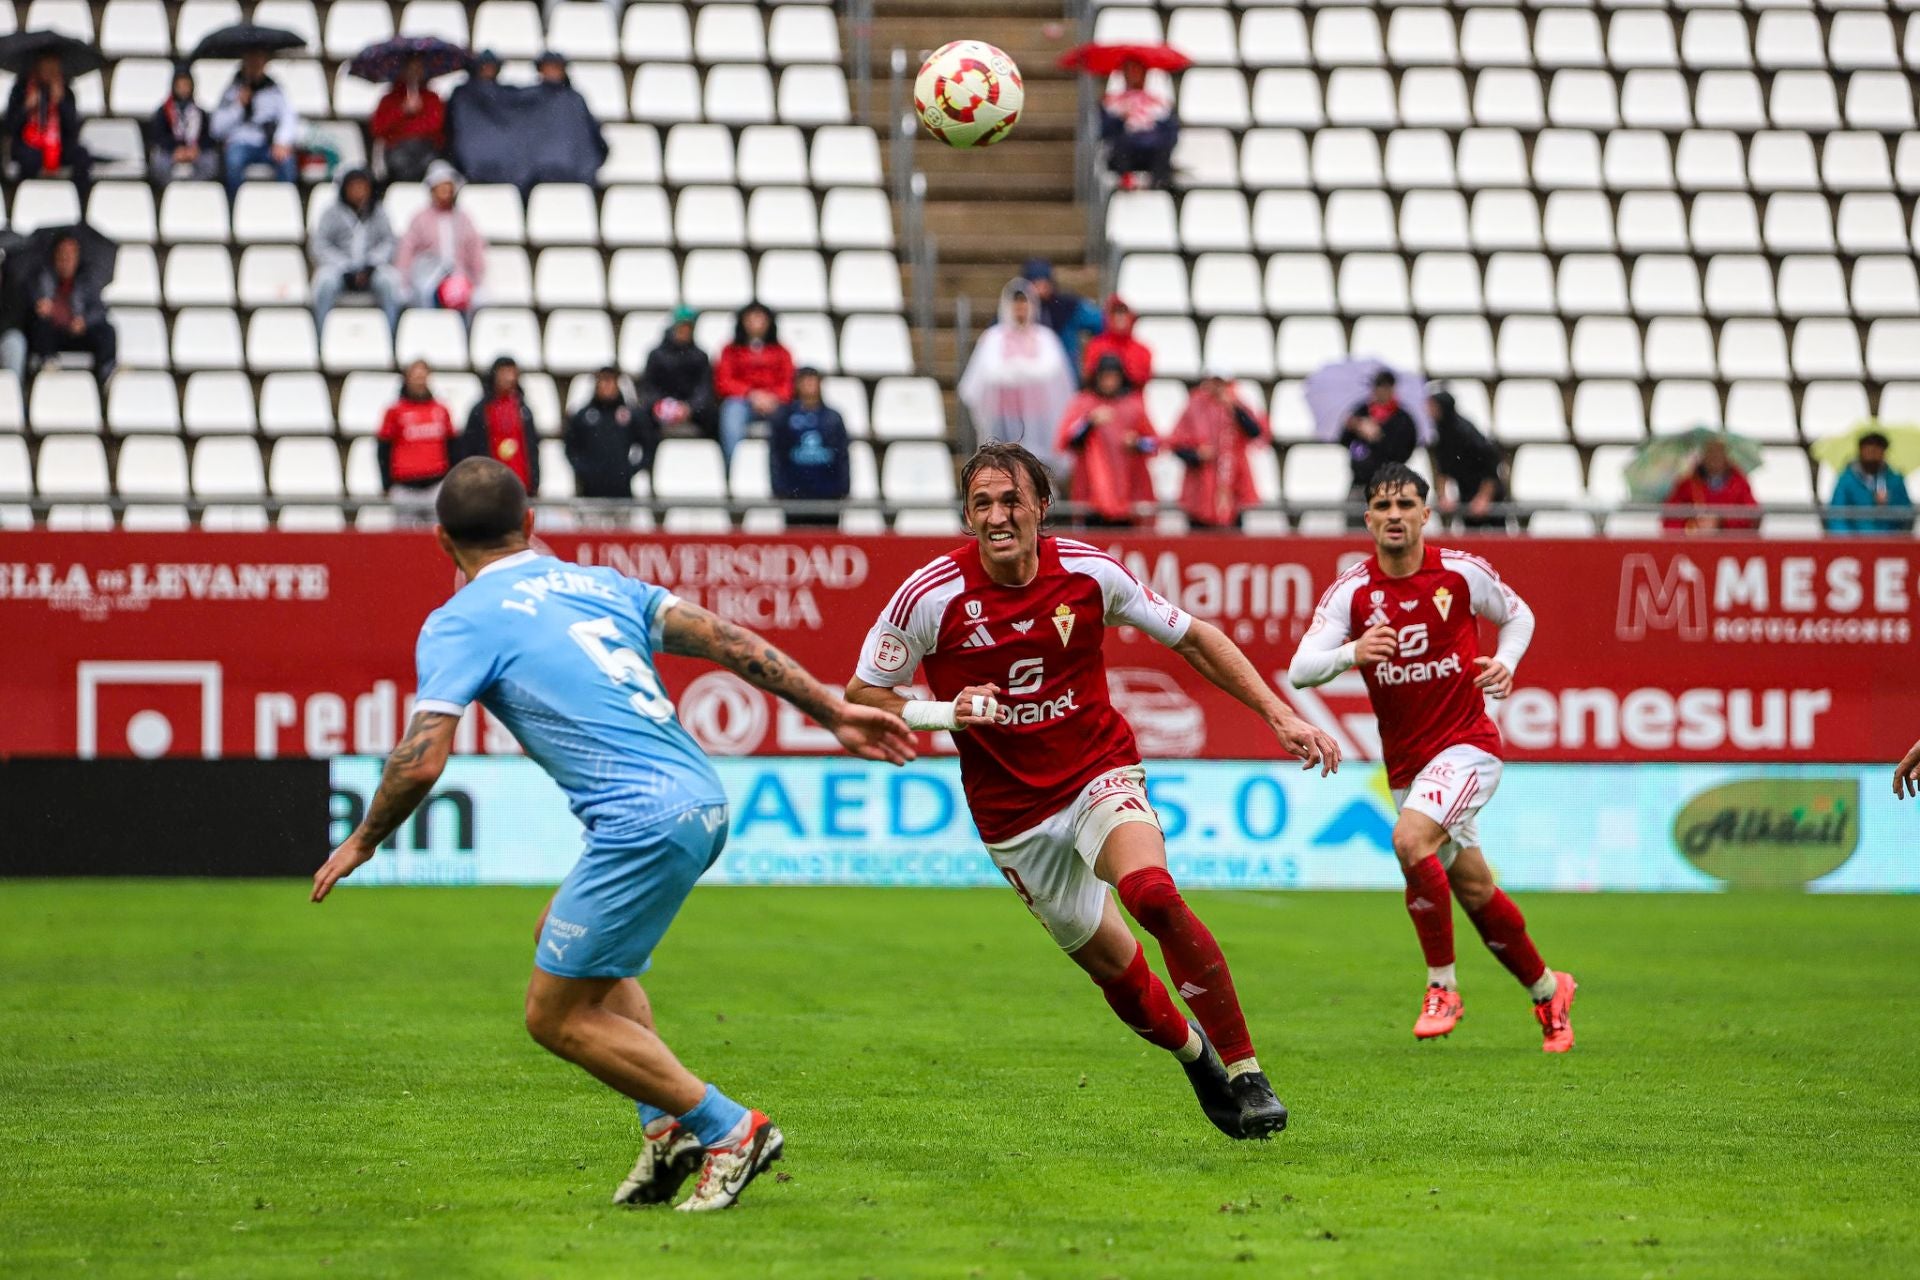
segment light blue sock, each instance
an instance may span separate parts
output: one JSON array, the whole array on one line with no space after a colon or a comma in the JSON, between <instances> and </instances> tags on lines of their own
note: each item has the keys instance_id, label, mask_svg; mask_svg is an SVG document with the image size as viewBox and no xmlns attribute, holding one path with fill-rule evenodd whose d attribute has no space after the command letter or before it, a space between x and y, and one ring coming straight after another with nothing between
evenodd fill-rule
<instances>
[{"instance_id":1,"label":"light blue sock","mask_svg":"<svg viewBox=\"0 0 1920 1280\"><path fill-rule=\"evenodd\" d=\"M650 1129L657 1120L672 1118L670 1113L646 1103L636 1101L636 1107L638 1115L644 1129Z\"/></svg>"},{"instance_id":2,"label":"light blue sock","mask_svg":"<svg viewBox=\"0 0 1920 1280\"><path fill-rule=\"evenodd\" d=\"M680 1122L694 1133L704 1145L710 1148L723 1144L747 1115L746 1110L709 1083L702 1099L695 1107L680 1116Z\"/></svg>"}]
</instances>

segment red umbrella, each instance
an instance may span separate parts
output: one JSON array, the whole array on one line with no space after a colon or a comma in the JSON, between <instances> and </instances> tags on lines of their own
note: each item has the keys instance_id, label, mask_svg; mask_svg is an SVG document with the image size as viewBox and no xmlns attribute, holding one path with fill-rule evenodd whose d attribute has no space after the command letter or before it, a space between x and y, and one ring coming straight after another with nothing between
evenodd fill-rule
<instances>
[{"instance_id":1,"label":"red umbrella","mask_svg":"<svg viewBox=\"0 0 1920 1280\"><path fill-rule=\"evenodd\" d=\"M1057 64L1064 69L1079 70L1098 76L1110 75L1129 62L1139 62L1149 70L1182 71L1191 66L1191 58L1169 45L1145 45L1088 43L1074 47L1060 56Z\"/></svg>"}]
</instances>

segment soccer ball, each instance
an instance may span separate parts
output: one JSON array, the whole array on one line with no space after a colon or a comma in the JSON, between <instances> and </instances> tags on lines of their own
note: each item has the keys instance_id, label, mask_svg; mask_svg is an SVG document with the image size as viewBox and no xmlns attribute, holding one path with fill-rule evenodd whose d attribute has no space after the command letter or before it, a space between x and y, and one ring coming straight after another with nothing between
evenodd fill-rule
<instances>
[{"instance_id":1,"label":"soccer ball","mask_svg":"<svg viewBox=\"0 0 1920 1280\"><path fill-rule=\"evenodd\" d=\"M1005 138L1017 121L1025 97L1018 66L1005 52L983 41L953 41L934 51L925 61L915 81L914 102L919 119L935 137L955 148L989 146Z\"/></svg>"}]
</instances>

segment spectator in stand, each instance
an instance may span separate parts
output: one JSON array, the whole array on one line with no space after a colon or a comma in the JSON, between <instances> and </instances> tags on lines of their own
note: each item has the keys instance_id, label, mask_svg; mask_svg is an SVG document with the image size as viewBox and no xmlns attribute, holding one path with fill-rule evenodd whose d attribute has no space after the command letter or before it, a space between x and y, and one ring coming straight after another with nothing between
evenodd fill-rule
<instances>
[{"instance_id":1,"label":"spectator in stand","mask_svg":"<svg viewBox=\"0 0 1920 1280\"><path fill-rule=\"evenodd\" d=\"M1758 505L1747 479L1731 459L1725 441L1716 438L1705 441L1695 466L1676 481L1666 500L1673 510L1663 517L1663 527L1668 530L1695 533L1756 530L1759 523L1757 515L1722 515L1716 512L1692 512L1687 508L1718 507L1756 511Z\"/></svg>"},{"instance_id":2,"label":"spectator in stand","mask_svg":"<svg viewBox=\"0 0 1920 1280\"><path fill-rule=\"evenodd\" d=\"M512 468L530 494L538 492L540 470L537 433L531 413L520 390L518 363L507 355L495 359L489 373L486 396L474 406L469 415L459 451L461 457L490 457Z\"/></svg>"},{"instance_id":3,"label":"spectator in stand","mask_svg":"<svg viewBox=\"0 0 1920 1280\"><path fill-rule=\"evenodd\" d=\"M1890 467L1887 462L1888 438L1879 432L1871 431L1859 438L1856 458L1837 478L1829 505L1836 510L1867 510L1911 507L1909 492L1901 475ZM1825 526L1830 532L1870 534L1901 533L1912 530L1914 519L1911 511L1901 516L1854 514L1829 516Z\"/></svg>"},{"instance_id":4,"label":"spectator in stand","mask_svg":"<svg viewBox=\"0 0 1920 1280\"><path fill-rule=\"evenodd\" d=\"M658 441L643 434L644 416L629 402L623 390L618 369L608 366L596 372L592 397L570 416L563 430L563 446L574 473L576 494L582 498L631 499L633 475L651 466L653 446Z\"/></svg>"},{"instance_id":5,"label":"spectator in stand","mask_svg":"<svg viewBox=\"0 0 1920 1280\"><path fill-rule=\"evenodd\" d=\"M1030 283L1016 278L1002 290L997 323L980 334L958 387L958 398L966 406L979 441L996 440L1022 444L1051 465L1055 460L1053 448L1061 415L1074 396L1077 383L1060 342L1038 319Z\"/></svg>"},{"instance_id":6,"label":"spectator in stand","mask_svg":"<svg viewBox=\"0 0 1920 1280\"><path fill-rule=\"evenodd\" d=\"M1085 343L1080 368L1082 379L1090 380L1097 363L1110 355L1120 360L1130 384L1139 389L1152 379L1153 359L1151 350L1133 336L1135 316L1119 295L1108 296L1105 307L1105 330Z\"/></svg>"},{"instance_id":7,"label":"spectator in stand","mask_svg":"<svg viewBox=\"0 0 1920 1280\"><path fill-rule=\"evenodd\" d=\"M548 113L558 123L552 135L538 140L537 151L543 161L534 166L528 185L541 182L593 183L609 152L598 121L584 97L571 85L566 58L555 51L542 52L537 64L540 80L532 91L559 100Z\"/></svg>"},{"instance_id":8,"label":"spectator in stand","mask_svg":"<svg viewBox=\"0 0 1920 1280\"><path fill-rule=\"evenodd\" d=\"M210 144L209 117L194 101L194 82L190 66L180 63L175 69L170 95L146 122L150 180L157 186L163 186L177 176L204 181L215 179L219 171L219 156Z\"/></svg>"},{"instance_id":9,"label":"spectator in stand","mask_svg":"<svg viewBox=\"0 0 1920 1280\"><path fill-rule=\"evenodd\" d=\"M1178 124L1172 103L1146 88L1147 67L1137 61L1128 61L1121 69L1125 87L1119 92L1107 95L1102 104L1101 136L1107 147L1107 167L1119 177L1123 190L1136 187L1138 174L1145 173L1151 186L1165 190L1172 186L1172 154L1178 139Z\"/></svg>"},{"instance_id":10,"label":"spectator in stand","mask_svg":"<svg viewBox=\"0 0 1920 1280\"><path fill-rule=\"evenodd\" d=\"M1137 523L1136 504L1154 502L1146 459L1158 450L1159 440L1146 411L1142 395L1129 382L1120 358L1109 354L1096 364L1087 389L1078 393L1062 415L1055 443L1056 453L1073 458L1070 498L1092 509L1079 519L1090 526L1127 526Z\"/></svg>"},{"instance_id":11,"label":"spectator in stand","mask_svg":"<svg viewBox=\"0 0 1920 1280\"><path fill-rule=\"evenodd\" d=\"M1364 502L1365 487L1379 468L1390 462L1407 463L1418 445L1417 428L1411 416L1397 398L1395 374L1384 368L1374 375L1370 397L1356 406L1343 426L1338 442L1348 448L1352 467L1351 501Z\"/></svg>"},{"instance_id":12,"label":"spectator in stand","mask_svg":"<svg viewBox=\"0 0 1920 1280\"><path fill-rule=\"evenodd\" d=\"M822 401L820 371L805 366L794 374L795 398L775 412L770 425L770 471L773 496L784 501L839 501L850 493L850 440L842 415ZM789 526L836 526L838 512L787 513L786 520Z\"/></svg>"},{"instance_id":13,"label":"spectator in stand","mask_svg":"<svg viewBox=\"0 0 1920 1280\"><path fill-rule=\"evenodd\" d=\"M414 304L471 312L485 276L487 245L471 219L455 205L462 178L445 160L431 163L424 182L431 199L414 217L394 254L393 263L407 285Z\"/></svg>"},{"instance_id":14,"label":"spectator in stand","mask_svg":"<svg viewBox=\"0 0 1920 1280\"><path fill-rule=\"evenodd\" d=\"M1466 529L1505 528L1505 517L1488 514L1492 505L1506 501L1505 485L1501 474L1503 458L1500 450L1469 420L1459 413L1451 392L1437 388L1430 393L1429 410L1436 434L1433 452L1437 509L1444 517L1459 513Z\"/></svg>"},{"instance_id":15,"label":"spectator in stand","mask_svg":"<svg viewBox=\"0 0 1920 1280\"><path fill-rule=\"evenodd\" d=\"M751 302L738 313L733 340L723 348L714 375L714 390L719 399L719 437L729 461L737 444L748 435L752 424L767 422L776 410L793 397L794 363L790 352L778 342L776 319L770 309L761 303Z\"/></svg>"},{"instance_id":16,"label":"spectator in stand","mask_svg":"<svg viewBox=\"0 0 1920 1280\"><path fill-rule=\"evenodd\" d=\"M6 109L5 123L12 158L21 179L48 177L64 172L70 176L83 197L89 185L91 157L80 142L80 124L77 106L66 80L65 68L58 53L40 57L29 72L14 83Z\"/></svg>"},{"instance_id":17,"label":"spectator in stand","mask_svg":"<svg viewBox=\"0 0 1920 1280\"><path fill-rule=\"evenodd\" d=\"M210 135L222 148L226 185L230 196L236 193L251 165L270 164L278 181L296 181L294 148L301 132L301 120L286 94L266 72L268 53L255 49L244 54L240 67L211 116Z\"/></svg>"},{"instance_id":18,"label":"spectator in stand","mask_svg":"<svg viewBox=\"0 0 1920 1280\"><path fill-rule=\"evenodd\" d=\"M674 312L660 344L649 354L638 384L639 411L653 440L669 434L704 434L717 437L718 410L713 387L713 370L708 356L693 340L697 312L683 305Z\"/></svg>"},{"instance_id":19,"label":"spectator in stand","mask_svg":"<svg viewBox=\"0 0 1920 1280\"><path fill-rule=\"evenodd\" d=\"M1023 276L1029 282L1041 320L1059 336L1067 354L1069 367L1081 370L1081 347L1084 339L1100 333L1102 329L1102 317L1091 302L1057 285L1052 264L1043 258L1028 259L1023 269Z\"/></svg>"},{"instance_id":20,"label":"spectator in stand","mask_svg":"<svg viewBox=\"0 0 1920 1280\"><path fill-rule=\"evenodd\" d=\"M391 181L421 181L431 163L445 153L445 102L427 85L423 59L416 57L407 60L400 78L380 100L369 123L369 133L383 147L385 170Z\"/></svg>"},{"instance_id":21,"label":"spectator in stand","mask_svg":"<svg viewBox=\"0 0 1920 1280\"><path fill-rule=\"evenodd\" d=\"M320 214L310 246L316 267L312 285L315 325L320 328L342 293L370 294L395 328L407 297L404 282L392 265L397 241L382 204L375 200L371 175L363 168L345 170L340 180L337 200Z\"/></svg>"},{"instance_id":22,"label":"spectator in stand","mask_svg":"<svg viewBox=\"0 0 1920 1280\"><path fill-rule=\"evenodd\" d=\"M0 364L11 369L24 384L30 354L36 364L62 351L82 351L92 355L94 376L104 388L116 365L117 335L108 317L102 294L105 281L81 270L81 247L75 235L63 234L54 243L46 265L26 281L24 328L9 330L0 340Z\"/></svg>"},{"instance_id":23,"label":"spectator in stand","mask_svg":"<svg viewBox=\"0 0 1920 1280\"><path fill-rule=\"evenodd\" d=\"M1180 501L1195 528L1239 528L1244 508L1259 504L1250 455L1255 448L1271 450L1271 438L1264 417L1244 402L1231 379L1222 372L1209 368L1192 392L1171 436L1170 447L1186 466Z\"/></svg>"},{"instance_id":24,"label":"spectator in stand","mask_svg":"<svg viewBox=\"0 0 1920 1280\"><path fill-rule=\"evenodd\" d=\"M382 481L401 527L422 527L435 523L434 503L441 481L453 463L460 438L447 407L432 396L429 384L429 365L422 359L407 366L399 399L385 413L378 432L378 459Z\"/></svg>"}]
</instances>

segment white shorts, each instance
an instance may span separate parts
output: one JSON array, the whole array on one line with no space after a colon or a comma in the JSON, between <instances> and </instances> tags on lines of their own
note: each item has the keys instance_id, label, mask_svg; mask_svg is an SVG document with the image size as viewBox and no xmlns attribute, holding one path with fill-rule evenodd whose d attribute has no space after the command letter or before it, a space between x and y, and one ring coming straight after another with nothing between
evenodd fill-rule
<instances>
[{"instance_id":1,"label":"white shorts","mask_svg":"<svg viewBox=\"0 0 1920 1280\"><path fill-rule=\"evenodd\" d=\"M1438 852L1444 867L1450 867L1460 848L1478 847L1477 813L1491 799L1499 784L1503 767L1502 760L1477 747L1458 745L1445 749L1425 765L1410 787L1391 791L1397 808L1417 812L1434 819L1450 836Z\"/></svg>"},{"instance_id":2,"label":"white shorts","mask_svg":"<svg viewBox=\"0 0 1920 1280\"><path fill-rule=\"evenodd\" d=\"M1093 866L1111 831L1126 822L1145 822L1159 829L1158 819L1146 797L1144 768L1136 765L1110 770L1091 781L1069 806L1008 841L986 845L990 856L1032 912L1062 949L1071 953L1087 943L1100 924L1108 887L1094 874Z\"/></svg>"}]
</instances>

